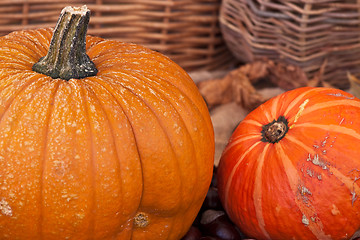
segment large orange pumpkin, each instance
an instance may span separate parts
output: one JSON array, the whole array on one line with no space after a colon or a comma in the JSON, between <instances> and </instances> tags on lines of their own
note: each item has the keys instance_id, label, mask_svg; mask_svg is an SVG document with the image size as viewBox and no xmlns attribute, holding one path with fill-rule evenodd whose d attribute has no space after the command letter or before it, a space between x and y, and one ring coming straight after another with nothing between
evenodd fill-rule
<instances>
[{"instance_id":1,"label":"large orange pumpkin","mask_svg":"<svg viewBox=\"0 0 360 240\"><path fill-rule=\"evenodd\" d=\"M360 100L341 90L324 88L300 88L280 95L268 101L249 114L237 127L222 155L218 169L218 185L220 198L231 219L248 235L257 239L301 239L308 240L349 239L360 227L360 146Z\"/></svg>"},{"instance_id":2,"label":"large orange pumpkin","mask_svg":"<svg viewBox=\"0 0 360 240\"><path fill-rule=\"evenodd\" d=\"M180 239L190 227L200 208L210 184L213 165L214 143L213 130L207 107L192 80L183 69L163 55L140 46L85 35L90 12L85 7L77 8L68 7L63 10L52 39L53 29L43 29L15 32L0 38L0 239L23 240L80 239L148 239Z\"/></svg>"}]
</instances>

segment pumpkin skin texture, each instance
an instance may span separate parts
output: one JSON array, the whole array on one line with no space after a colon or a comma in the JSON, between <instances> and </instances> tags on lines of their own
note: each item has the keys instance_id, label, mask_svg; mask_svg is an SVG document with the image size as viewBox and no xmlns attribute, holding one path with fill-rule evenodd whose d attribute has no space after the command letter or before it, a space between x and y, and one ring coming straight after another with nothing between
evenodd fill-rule
<instances>
[{"instance_id":1,"label":"pumpkin skin texture","mask_svg":"<svg viewBox=\"0 0 360 240\"><path fill-rule=\"evenodd\" d=\"M90 36L86 36L86 52L98 69L96 76L68 80L56 79L33 71L31 66L47 53L52 35L52 28L15 32L0 38L0 239L47 239L90 239L94 240L127 239L179 239L187 232L196 216L206 195L212 176L214 148L213 128L206 105L192 80L184 70L165 56L141 46Z\"/></svg>"},{"instance_id":2,"label":"pumpkin skin texture","mask_svg":"<svg viewBox=\"0 0 360 240\"><path fill-rule=\"evenodd\" d=\"M268 101L253 111L238 125L230 139L222 155L218 168L218 187L220 198L228 215L237 226L248 236L257 239L323 239L349 239L360 227L360 201L358 197L360 193L358 178L360 178L360 101L349 94L338 89L320 88L311 88L305 87L286 92ZM269 125L275 127L273 132L277 141L268 141L265 134L266 130ZM287 128L277 128L277 124L281 125L285 118Z\"/></svg>"}]
</instances>

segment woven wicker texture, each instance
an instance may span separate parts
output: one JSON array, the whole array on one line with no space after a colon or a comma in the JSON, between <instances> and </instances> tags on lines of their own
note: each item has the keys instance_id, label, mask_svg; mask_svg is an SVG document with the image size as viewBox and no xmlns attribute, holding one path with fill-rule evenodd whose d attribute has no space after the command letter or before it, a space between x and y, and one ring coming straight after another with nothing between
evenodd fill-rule
<instances>
[{"instance_id":1,"label":"woven wicker texture","mask_svg":"<svg viewBox=\"0 0 360 240\"><path fill-rule=\"evenodd\" d=\"M44 27L54 27L62 8L69 5L74 6L80 6L86 4L91 11L91 18L88 33L97 36L140 44L161 52L168 56L188 71L199 70L210 70L227 68L234 59L223 40L220 29L218 19L221 0L57 0L0 0L0 36L15 30L30 29Z\"/></svg>"},{"instance_id":2,"label":"woven wicker texture","mask_svg":"<svg viewBox=\"0 0 360 240\"><path fill-rule=\"evenodd\" d=\"M220 15L220 23L224 38L234 55L242 61L247 62L262 58L281 59L288 63L300 65L310 78L326 63L325 67L324 80L340 88L345 88L349 85L346 74L347 70L354 75L359 75L360 69L360 0L278 0L274 1L266 0L223 0Z\"/></svg>"}]
</instances>

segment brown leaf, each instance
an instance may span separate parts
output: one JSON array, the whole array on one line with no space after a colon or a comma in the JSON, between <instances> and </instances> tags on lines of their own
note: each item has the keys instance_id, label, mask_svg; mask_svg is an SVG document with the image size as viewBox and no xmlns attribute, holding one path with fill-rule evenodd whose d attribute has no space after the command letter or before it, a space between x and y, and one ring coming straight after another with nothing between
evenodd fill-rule
<instances>
[{"instance_id":1,"label":"brown leaf","mask_svg":"<svg viewBox=\"0 0 360 240\"><path fill-rule=\"evenodd\" d=\"M279 87L283 89L288 90L294 89L300 87L306 86L308 81L308 79L305 72L303 71L301 67L293 65L289 65L281 62L277 63L273 61L268 61L269 77L270 81L277 85Z\"/></svg>"},{"instance_id":2,"label":"brown leaf","mask_svg":"<svg viewBox=\"0 0 360 240\"><path fill-rule=\"evenodd\" d=\"M232 84L233 100L237 103L242 106L246 109L250 110L254 109L258 106L265 101L263 98L257 91L252 84L249 78L243 73L241 68L239 69L231 72L228 76L229 78L233 79Z\"/></svg>"},{"instance_id":3,"label":"brown leaf","mask_svg":"<svg viewBox=\"0 0 360 240\"><path fill-rule=\"evenodd\" d=\"M349 92L355 96L355 97L360 98L360 80L356 77L350 73L348 71L347 76L348 78L350 83L350 87Z\"/></svg>"},{"instance_id":4,"label":"brown leaf","mask_svg":"<svg viewBox=\"0 0 360 240\"><path fill-rule=\"evenodd\" d=\"M225 77L221 79L214 79L203 81L199 83L198 84L198 88L201 94L205 100L207 104L209 109L213 108L215 106L227 103L232 101L233 97L232 96L232 91L231 87L232 83L232 79L230 78Z\"/></svg>"},{"instance_id":5,"label":"brown leaf","mask_svg":"<svg viewBox=\"0 0 360 240\"><path fill-rule=\"evenodd\" d=\"M203 81L197 84L200 92L203 96L208 105L209 109L211 109L219 105L231 102L235 102L248 110L252 110L267 100L255 88L253 84L262 79L266 79L270 81L280 88L286 90L292 89L304 86L308 84L318 84L323 73L319 71L318 78L309 83L309 81L304 71L299 66L288 65L284 63L277 63L273 61L267 60L265 61L258 61L246 64L226 74L224 77L220 78Z\"/></svg>"},{"instance_id":6,"label":"brown leaf","mask_svg":"<svg viewBox=\"0 0 360 240\"><path fill-rule=\"evenodd\" d=\"M198 86L200 92L208 105L208 108L211 109L216 106L234 101L242 106L247 109L253 109L257 106L261 104L264 100L260 94L258 94L256 90L251 83L248 77L243 73L241 67L228 73L224 78L220 79L216 79L204 81L199 83Z\"/></svg>"},{"instance_id":7,"label":"brown leaf","mask_svg":"<svg viewBox=\"0 0 360 240\"><path fill-rule=\"evenodd\" d=\"M266 61L257 61L247 64L244 65L240 67L240 71L245 75L247 76L251 83L256 83L258 80L263 79L267 77L269 73L268 68L268 62Z\"/></svg>"}]
</instances>

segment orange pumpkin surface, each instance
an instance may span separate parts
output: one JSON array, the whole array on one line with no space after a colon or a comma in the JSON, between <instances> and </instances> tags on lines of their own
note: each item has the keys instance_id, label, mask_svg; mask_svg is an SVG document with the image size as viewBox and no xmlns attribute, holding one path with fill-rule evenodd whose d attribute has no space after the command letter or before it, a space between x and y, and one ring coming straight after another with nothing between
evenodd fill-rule
<instances>
[{"instance_id":1,"label":"orange pumpkin surface","mask_svg":"<svg viewBox=\"0 0 360 240\"><path fill-rule=\"evenodd\" d=\"M360 172L360 100L347 93L337 89L317 88L300 88L280 95L268 101L249 114L237 127L222 155L218 169L218 185L220 198L231 219L248 235L257 239L319 239L323 240L334 239L349 239L360 227L360 190L359 186Z\"/></svg>"},{"instance_id":2,"label":"orange pumpkin surface","mask_svg":"<svg viewBox=\"0 0 360 240\"><path fill-rule=\"evenodd\" d=\"M190 227L198 212L204 199L212 177L214 146L213 130L207 107L192 80L183 69L166 57L156 52L137 45L107 40L86 35L86 53L97 68L97 74L89 77L64 79L51 77L32 70L34 64L47 54L53 32L52 28L15 32L0 38L0 239L44 239L90 239L94 240L107 239L180 239ZM65 51L76 57L82 51L81 47L73 52L67 50L74 46L65 39L59 47L53 47L55 59ZM84 28L75 27L75 38L79 34L85 38ZM70 61L66 66L75 67L81 66ZM60 31L64 31L59 20L58 26Z\"/></svg>"}]
</instances>

